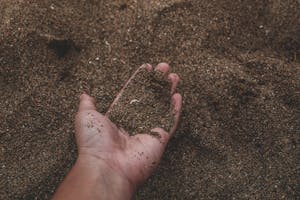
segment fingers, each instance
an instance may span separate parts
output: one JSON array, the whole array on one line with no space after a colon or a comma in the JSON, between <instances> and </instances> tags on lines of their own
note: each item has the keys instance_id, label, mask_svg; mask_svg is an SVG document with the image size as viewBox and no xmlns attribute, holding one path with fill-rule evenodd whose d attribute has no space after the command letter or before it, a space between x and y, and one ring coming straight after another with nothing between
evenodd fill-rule
<instances>
[{"instance_id":1,"label":"fingers","mask_svg":"<svg viewBox=\"0 0 300 200\"><path fill-rule=\"evenodd\" d=\"M84 93L84 95L83 93L80 97L79 109L79 113L81 111L93 110L96 110L95 102L94 98L93 98L88 95Z\"/></svg>"},{"instance_id":2,"label":"fingers","mask_svg":"<svg viewBox=\"0 0 300 200\"><path fill-rule=\"evenodd\" d=\"M168 81L171 82L171 94L174 94L176 90L178 84L180 80L179 76L177 74L173 73L170 73L169 75L170 67L167 63L162 63L158 64L155 68L155 72L156 71L162 72L165 76L166 78L167 76Z\"/></svg>"},{"instance_id":3,"label":"fingers","mask_svg":"<svg viewBox=\"0 0 300 200\"><path fill-rule=\"evenodd\" d=\"M147 63L145 64L144 64L139 68L143 68L149 71L149 72L153 70L153 69L152 65L151 65ZM138 68L138 70L139 70L139 69Z\"/></svg>"},{"instance_id":4,"label":"fingers","mask_svg":"<svg viewBox=\"0 0 300 200\"><path fill-rule=\"evenodd\" d=\"M180 77L175 73L169 73L170 69L170 66L166 63L161 63L156 66L155 71L159 71L163 73L167 78L170 83L171 81L171 94L174 94L173 96L172 96L171 100L172 108L172 112L174 115L174 122L173 126L170 131L171 132L166 135L166 131L162 129L155 129L160 131L157 132L162 136L162 138L167 142L172 135L175 131L179 123L180 116L182 107L182 96L178 93L175 94L178 84L180 81Z\"/></svg>"},{"instance_id":5,"label":"fingers","mask_svg":"<svg viewBox=\"0 0 300 200\"><path fill-rule=\"evenodd\" d=\"M163 129L158 127L151 130L152 140L156 145L158 140L164 148L174 133L179 123L182 107L182 96L178 93L177 93L173 95L171 100L172 106L172 111L174 115L174 123L170 131L171 132L168 132Z\"/></svg>"},{"instance_id":6,"label":"fingers","mask_svg":"<svg viewBox=\"0 0 300 200\"><path fill-rule=\"evenodd\" d=\"M172 112L174 115L174 122L173 126L170 131L166 138L169 139L175 131L179 123L180 116L182 107L182 96L178 93L175 94L177 87L178 83L180 82L180 78L176 73L172 73L168 74L170 70L170 66L168 64L164 63L160 63L155 69L155 70L163 72L166 76L167 74L167 78L171 83L171 94L173 94L175 95L172 96L171 100L172 108ZM167 131L161 130L158 132L161 133L165 138L165 134L163 134Z\"/></svg>"},{"instance_id":7,"label":"fingers","mask_svg":"<svg viewBox=\"0 0 300 200\"><path fill-rule=\"evenodd\" d=\"M178 84L180 80L179 76L178 75L174 73L170 73L168 76L168 79L171 83L171 94L174 94L176 90Z\"/></svg>"},{"instance_id":8,"label":"fingers","mask_svg":"<svg viewBox=\"0 0 300 200\"><path fill-rule=\"evenodd\" d=\"M167 131L163 130L165 129L159 128L158 127L153 129L152 128L151 132L154 140L158 140L159 142L165 146L168 142L171 137L171 133L170 135Z\"/></svg>"},{"instance_id":9,"label":"fingers","mask_svg":"<svg viewBox=\"0 0 300 200\"><path fill-rule=\"evenodd\" d=\"M158 64L155 68L155 71L157 71L161 72L166 75L167 75L170 69L170 66L166 63L162 63Z\"/></svg>"},{"instance_id":10,"label":"fingers","mask_svg":"<svg viewBox=\"0 0 300 200\"><path fill-rule=\"evenodd\" d=\"M182 96L178 93L177 93L173 95L171 101L172 107L172 111L174 114L174 122L173 126L170 131L170 135L174 135L173 134L175 131L179 123L182 107Z\"/></svg>"}]
</instances>

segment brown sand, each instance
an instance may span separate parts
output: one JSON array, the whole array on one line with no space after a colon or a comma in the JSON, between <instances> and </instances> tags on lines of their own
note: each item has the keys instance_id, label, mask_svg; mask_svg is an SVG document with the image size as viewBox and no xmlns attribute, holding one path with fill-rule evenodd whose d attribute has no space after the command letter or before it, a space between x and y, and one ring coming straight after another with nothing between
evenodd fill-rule
<instances>
[{"instance_id":1,"label":"brown sand","mask_svg":"<svg viewBox=\"0 0 300 200\"><path fill-rule=\"evenodd\" d=\"M170 83L166 79L161 72L154 71L150 72L145 69L139 69L139 71L124 89L124 91L119 99L113 106L108 115L111 121L115 123L118 127L122 128L132 135L144 133L152 134L151 129L158 127L162 128L167 131L170 131L174 122L174 117L171 108L171 96Z\"/></svg>"},{"instance_id":2,"label":"brown sand","mask_svg":"<svg viewBox=\"0 0 300 200\"><path fill-rule=\"evenodd\" d=\"M98 110L104 113L123 84L141 63L156 64L161 61L170 63L174 72L180 74L182 81L179 89L183 96L184 102L181 125L169 144L160 166L153 177L137 192L135 199L296 199L300 196L299 191L300 180L299 161L300 117L299 113L300 87L300 1L260 0L233 1L229 0L204 0L136 1L124 0L108 1L34 0L30 1L0 0L0 180L0 199L49 199L76 159L73 124L79 94L84 90L96 98Z\"/></svg>"}]
</instances>

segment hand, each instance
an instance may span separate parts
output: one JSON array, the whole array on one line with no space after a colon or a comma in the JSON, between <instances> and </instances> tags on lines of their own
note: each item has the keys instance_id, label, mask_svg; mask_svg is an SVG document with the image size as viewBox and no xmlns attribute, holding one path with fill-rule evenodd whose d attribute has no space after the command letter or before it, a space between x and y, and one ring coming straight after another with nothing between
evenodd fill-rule
<instances>
[{"instance_id":1,"label":"hand","mask_svg":"<svg viewBox=\"0 0 300 200\"><path fill-rule=\"evenodd\" d=\"M176 94L172 96L171 102L173 106L174 116L174 124L171 133L168 133L164 130L160 128L155 128L152 130L158 133L160 137L155 137L148 134L139 134L131 137L126 131L120 129L105 116L96 111L94 99L84 93L80 98L79 112L76 117L75 125L76 129L76 139L79 153L79 157L84 156L92 157L107 165L119 173L122 177L126 179L135 187L147 179L151 174L159 162L167 144L178 124L182 103L182 99L180 94ZM164 71L164 67L162 67L162 71Z\"/></svg>"},{"instance_id":2,"label":"hand","mask_svg":"<svg viewBox=\"0 0 300 200\"><path fill-rule=\"evenodd\" d=\"M174 118L174 124L169 133L160 128L155 128L149 131L158 133L159 137L146 134L140 134L132 136L122 129L120 129L105 116L96 111L94 99L86 94L82 94L80 98L79 110L75 122L76 139L78 150L78 157L75 164L54 195L53 200L99 199L130 199L137 186L148 178L158 164L165 149L166 145L177 127L180 115L182 104L182 98L180 94L174 94L171 99L172 111ZM178 74L169 74L169 65L162 63L155 68L166 76L171 83L171 93L174 93L179 79ZM121 91L106 114L108 115L118 100L126 90L126 83L124 87ZM134 78L138 71L126 82L128 83ZM149 70L153 68L149 65L144 65Z\"/></svg>"}]
</instances>

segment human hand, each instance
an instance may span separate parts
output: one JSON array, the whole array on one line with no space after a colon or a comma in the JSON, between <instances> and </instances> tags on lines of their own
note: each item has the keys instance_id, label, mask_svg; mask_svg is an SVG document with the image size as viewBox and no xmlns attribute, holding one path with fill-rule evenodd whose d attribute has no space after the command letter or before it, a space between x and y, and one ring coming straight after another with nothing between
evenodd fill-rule
<instances>
[{"instance_id":1,"label":"human hand","mask_svg":"<svg viewBox=\"0 0 300 200\"><path fill-rule=\"evenodd\" d=\"M160 160L166 146L168 142L175 130L178 124L182 105L182 99L180 94L174 94L170 100L173 108L174 120L173 127L169 133L158 127L151 130L159 134L160 137L155 137L148 134L140 134L132 136L124 130L120 129L105 116L96 111L95 103L94 99L86 94L82 94L80 98L79 110L75 120L76 136L76 140L78 148L79 157L88 157L94 160L96 160L95 165L99 162L108 166L116 172L123 178L130 182L133 188L144 181L150 176ZM158 65L157 70L165 73L172 85L171 90L174 92L176 88L179 78L176 74L167 74L169 70L169 66L163 63Z\"/></svg>"}]
</instances>

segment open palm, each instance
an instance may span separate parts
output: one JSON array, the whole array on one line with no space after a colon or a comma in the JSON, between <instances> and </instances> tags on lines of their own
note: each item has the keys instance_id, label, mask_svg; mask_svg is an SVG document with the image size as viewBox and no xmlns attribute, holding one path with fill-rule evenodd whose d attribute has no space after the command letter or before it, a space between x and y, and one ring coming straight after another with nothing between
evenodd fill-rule
<instances>
[{"instance_id":1,"label":"open palm","mask_svg":"<svg viewBox=\"0 0 300 200\"><path fill-rule=\"evenodd\" d=\"M174 123L173 127L169 133L158 127L151 130L159 134L159 138L148 134L140 134L132 136L122 129L120 129L105 116L96 111L94 99L86 94L82 94L80 98L79 112L76 117L75 125L76 131L76 138L79 154L91 156L104 162L112 168L116 170L129 180L133 185L137 185L149 177L159 162L166 146L166 145L176 128L178 123L181 109L182 101L180 94L174 94L169 102L172 103L174 118ZM164 71L164 67L162 67L162 71Z\"/></svg>"}]
</instances>

